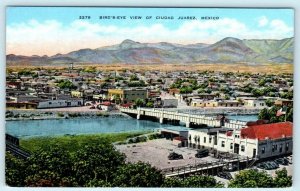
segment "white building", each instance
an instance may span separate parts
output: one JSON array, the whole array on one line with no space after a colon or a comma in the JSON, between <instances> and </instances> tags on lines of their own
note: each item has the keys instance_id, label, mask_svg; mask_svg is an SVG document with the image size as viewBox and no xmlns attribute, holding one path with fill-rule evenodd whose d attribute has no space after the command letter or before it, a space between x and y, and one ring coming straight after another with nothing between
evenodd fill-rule
<instances>
[{"instance_id":1,"label":"white building","mask_svg":"<svg viewBox=\"0 0 300 191\"><path fill-rule=\"evenodd\" d=\"M244 106L247 107L251 107L262 108L267 107L266 102L265 104L266 99L244 99Z\"/></svg>"},{"instance_id":2,"label":"white building","mask_svg":"<svg viewBox=\"0 0 300 191\"><path fill-rule=\"evenodd\" d=\"M211 148L221 152L226 152L238 154L242 156L251 157L255 157L260 159L292 153L293 143L292 132L293 124L290 122L280 122L282 123L264 124L248 126L244 128L240 129L218 128L213 128L197 130L189 130L188 141L188 145L189 147L198 149L203 148Z\"/></svg>"},{"instance_id":3,"label":"white building","mask_svg":"<svg viewBox=\"0 0 300 191\"><path fill-rule=\"evenodd\" d=\"M42 101L38 102L38 106L37 107L38 109L47 108L52 108L67 107L71 107L82 106L83 104L83 99L70 99L66 100L50 100Z\"/></svg>"}]
</instances>

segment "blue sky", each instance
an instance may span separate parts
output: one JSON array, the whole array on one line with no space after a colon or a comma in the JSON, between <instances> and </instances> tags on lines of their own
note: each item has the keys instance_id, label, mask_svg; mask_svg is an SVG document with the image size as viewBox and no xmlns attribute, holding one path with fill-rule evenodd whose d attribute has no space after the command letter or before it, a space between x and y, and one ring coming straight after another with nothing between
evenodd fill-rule
<instances>
[{"instance_id":1,"label":"blue sky","mask_svg":"<svg viewBox=\"0 0 300 191\"><path fill-rule=\"evenodd\" d=\"M226 37L230 36L242 39L279 39L293 37L294 33L294 13L293 9L237 9L215 8L113 8L106 7L102 8L93 8L87 7L83 8L67 7L7 7L7 53L27 55L31 55L35 54L40 55L52 55L56 53L65 53L82 48L95 48L119 43L126 39L130 39L141 42L158 42L165 41L173 43L189 44L196 43L213 43ZM127 16L125 20L100 20L98 16ZM198 20L178 20L178 16L196 16ZM156 16L173 16L175 19L169 20L156 19ZM200 20L204 16L213 16L220 18L217 20ZM141 20L132 20L129 16L142 16ZM92 18L85 20L79 19L79 16L89 16ZM146 19L146 16L152 16L152 19ZM27 48L29 44L31 48Z\"/></svg>"}]
</instances>

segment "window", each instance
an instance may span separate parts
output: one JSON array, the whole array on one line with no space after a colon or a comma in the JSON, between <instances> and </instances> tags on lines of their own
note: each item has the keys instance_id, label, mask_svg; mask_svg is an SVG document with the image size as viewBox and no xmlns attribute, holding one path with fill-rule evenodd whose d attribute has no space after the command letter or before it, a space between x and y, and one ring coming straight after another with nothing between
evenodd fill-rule
<instances>
[{"instance_id":1,"label":"window","mask_svg":"<svg viewBox=\"0 0 300 191\"><path fill-rule=\"evenodd\" d=\"M233 149L233 143L230 144L230 149Z\"/></svg>"},{"instance_id":2,"label":"window","mask_svg":"<svg viewBox=\"0 0 300 191\"><path fill-rule=\"evenodd\" d=\"M49 105L53 104L51 103L53 102L49 102Z\"/></svg>"},{"instance_id":3,"label":"window","mask_svg":"<svg viewBox=\"0 0 300 191\"><path fill-rule=\"evenodd\" d=\"M243 145L241 145L241 152L244 152L245 150L245 146Z\"/></svg>"},{"instance_id":4,"label":"window","mask_svg":"<svg viewBox=\"0 0 300 191\"><path fill-rule=\"evenodd\" d=\"M289 143L286 143L286 151L290 150L289 149Z\"/></svg>"},{"instance_id":5,"label":"window","mask_svg":"<svg viewBox=\"0 0 300 191\"><path fill-rule=\"evenodd\" d=\"M283 145L281 143L279 147L279 151L281 154L282 150Z\"/></svg>"},{"instance_id":6,"label":"window","mask_svg":"<svg viewBox=\"0 0 300 191\"><path fill-rule=\"evenodd\" d=\"M262 147L261 152L263 155L265 152L265 147Z\"/></svg>"},{"instance_id":7,"label":"window","mask_svg":"<svg viewBox=\"0 0 300 191\"><path fill-rule=\"evenodd\" d=\"M206 143L206 137L204 137L204 143Z\"/></svg>"},{"instance_id":8,"label":"window","mask_svg":"<svg viewBox=\"0 0 300 191\"><path fill-rule=\"evenodd\" d=\"M222 141L221 143L221 147L225 147L225 141Z\"/></svg>"},{"instance_id":9,"label":"window","mask_svg":"<svg viewBox=\"0 0 300 191\"><path fill-rule=\"evenodd\" d=\"M272 145L272 152L276 151L275 150L275 145Z\"/></svg>"},{"instance_id":10,"label":"window","mask_svg":"<svg viewBox=\"0 0 300 191\"><path fill-rule=\"evenodd\" d=\"M209 137L209 143L211 143L212 139L212 137Z\"/></svg>"}]
</instances>

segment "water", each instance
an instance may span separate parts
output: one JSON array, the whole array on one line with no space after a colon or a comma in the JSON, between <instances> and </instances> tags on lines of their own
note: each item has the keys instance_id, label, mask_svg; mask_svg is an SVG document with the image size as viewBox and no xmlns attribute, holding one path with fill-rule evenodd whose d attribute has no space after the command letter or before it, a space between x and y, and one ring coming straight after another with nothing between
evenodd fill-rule
<instances>
[{"instance_id":1,"label":"water","mask_svg":"<svg viewBox=\"0 0 300 191\"><path fill-rule=\"evenodd\" d=\"M150 131L159 128L167 128L171 126L177 128L184 128L182 127L169 125L165 124L161 124L157 122L148 121L144 120L138 120L131 118L113 118L109 117L107 118L92 118L88 119L84 118L66 119L48 120L34 120L12 121L6 121L6 132L14 136L25 138L29 137L44 136L68 135L83 134L110 133L125 132Z\"/></svg>"},{"instance_id":2,"label":"water","mask_svg":"<svg viewBox=\"0 0 300 191\"><path fill-rule=\"evenodd\" d=\"M160 128L165 128L175 130L183 130L188 128L181 126L175 126L167 124L162 124L155 122L144 120L138 120L131 118L122 117L114 118L109 117L107 118L79 118L69 119L47 120L34 120L12 121L6 121L6 132L12 135L17 137L24 138L40 136L50 136L63 135L70 134L68 135L83 134L108 133L147 131L149 131ZM257 115L246 115L244 116L227 116L228 118L242 120L242 121L257 120Z\"/></svg>"},{"instance_id":3,"label":"water","mask_svg":"<svg viewBox=\"0 0 300 191\"><path fill-rule=\"evenodd\" d=\"M226 117L229 119L243 121L254 121L258 120L258 115L227 115Z\"/></svg>"}]
</instances>

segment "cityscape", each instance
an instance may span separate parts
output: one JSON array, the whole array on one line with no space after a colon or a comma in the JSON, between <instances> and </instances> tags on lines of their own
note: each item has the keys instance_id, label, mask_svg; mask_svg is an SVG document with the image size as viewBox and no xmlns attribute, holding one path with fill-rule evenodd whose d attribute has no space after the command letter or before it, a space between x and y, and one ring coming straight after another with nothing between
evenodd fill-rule
<instances>
[{"instance_id":1,"label":"cityscape","mask_svg":"<svg viewBox=\"0 0 300 191\"><path fill-rule=\"evenodd\" d=\"M139 40L140 36L126 36L117 43L105 44L101 46L86 48L84 43L81 49L74 48L71 52L63 42L56 54L44 54L44 49L33 47L28 53L21 52L24 40L21 39L17 50L9 34L15 34L16 20L8 22L8 40L6 78L6 185L16 187L200 187L212 187L216 188L233 187L291 187L293 170L293 33L289 24L293 17L287 17L285 21L272 17L275 10L269 9L264 10L246 9L245 13L252 12L256 14L259 27L273 27L277 24L283 32L274 32L274 37L263 36L259 38L249 35L250 29L244 29L246 36L234 35L221 37L213 42L205 42L198 39L192 44L187 37L186 43L159 36L159 41L151 41L152 37L149 33L149 40ZM46 15L64 10L52 8L15 7L8 9L8 17L30 9L33 17L41 11ZM207 27L217 25L219 21L234 23L233 18L227 18L227 9L221 9L217 20L199 22ZM99 33L97 24L92 23L81 25L96 32L92 36L96 41ZM92 19L94 13L79 7L80 18ZM30 21L29 27L41 28L43 21ZM144 14L158 14L163 10L146 8ZM197 10L191 9L193 20L200 16ZM110 15L117 14L119 8L109 8ZM278 9L287 15L292 14L291 10ZM121 8L129 16L132 8ZM214 9L198 9L206 14ZM184 21L183 26L195 21ZM161 21L165 27L169 27L166 21ZM45 21L47 26L56 22ZM189 8L179 8L185 13ZM137 9L137 13L142 14L143 9ZM244 19L244 25L251 21ZM161 25L158 29L165 31ZM47 39L50 48L51 40Z\"/></svg>"}]
</instances>

